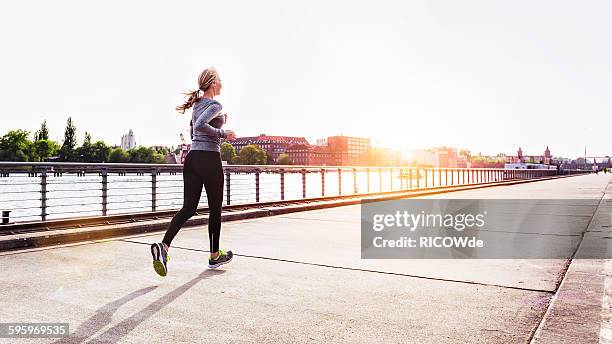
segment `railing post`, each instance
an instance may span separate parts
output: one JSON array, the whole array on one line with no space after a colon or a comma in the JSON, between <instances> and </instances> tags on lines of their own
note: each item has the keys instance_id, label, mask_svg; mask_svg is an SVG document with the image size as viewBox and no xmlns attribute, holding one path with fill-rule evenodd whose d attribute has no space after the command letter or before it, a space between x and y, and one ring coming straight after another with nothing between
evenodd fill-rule
<instances>
[{"instance_id":1,"label":"railing post","mask_svg":"<svg viewBox=\"0 0 612 344\"><path fill-rule=\"evenodd\" d=\"M341 189L342 185L341 181L342 177L342 172L341 168L338 168L338 194L341 195Z\"/></svg>"},{"instance_id":2,"label":"railing post","mask_svg":"<svg viewBox=\"0 0 612 344\"><path fill-rule=\"evenodd\" d=\"M108 172L106 168L102 168L101 174L102 176L102 216L106 216L107 214L107 208L108 188Z\"/></svg>"},{"instance_id":3,"label":"railing post","mask_svg":"<svg viewBox=\"0 0 612 344\"><path fill-rule=\"evenodd\" d=\"M325 169L321 169L321 183L322 191L321 189L322 195L322 197L324 197L325 185Z\"/></svg>"},{"instance_id":4,"label":"railing post","mask_svg":"<svg viewBox=\"0 0 612 344\"><path fill-rule=\"evenodd\" d=\"M280 184L281 200L284 200L284 190L285 192L284 183L284 169L281 168L280 171Z\"/></svg>"},{"instance_id":5,"label":"railing post","mask_svg":"<svg viewBox=\"0 0 612 344\"><path fill-rule=\"evenodd\" d=\"M383 169L379 168L379 192L382 192L382 170Z\"/></svg>"},{"instance_id":6,"label":"railing post","mask_svg":"<svg viewBox=\"0 0 612 344\"><path fill-rule=\"evenodd\" d=\"M1 224L6 224L10 223L10 216L11 210L2 210L2 219ZM0 172L0 175L2 175L2 172Z\"/></svg>"},{"instance_id":7,"label":"railing post","mask_svg":"<svg viewBox=\"0 0 612 344\"><path fill-rule=\"evenodd\" d=\"M152 203L151 208L152 206L152 211L156 211L156 200L157 182L156 178L157 174L157 170L155 169L154 168L151 172L152 190Z\"/></svg>"},{"instance_id":8,"label":"railing post","mask_svg":"<svg viewBox=\"0 0 612 344\"><path fill-rule=\"evenodd\" d=\"M403 190L404 189L403 184L403 175L402 171L403 173L401 166L399 170L400 184L400 190Z\"/></svg>"},{"instance_id":9,"label":"railing post","mask_svg":"<svg viewBox=\"0 0 612 344\"><path fill-rule=\"evenodd\" d=\"M366 172L367 186L367 193L371 192L370 191L370 169L368 168L366 168Z\"/></svg>"},{"instance_id":10,"label":"railing post","mask_svg":"<svg viewBox=\"0 0 612 344\"><path fill-rule=\"evenodd\" d=\"M302 175L302 190L303 198L306 198L306 170L304 169L303 168L301 173Z\"/></svg>"},{"instance_id":11,"label":"railing post","mask_svg":"<svg viewBox=\"0 0 612 344\"><path fill-rule=\"evenodd\" d=\"M354 194L356 194L358 193L357 184L357 172L356 168L353 168L353 172L354 188Z\"/></svg>"},{"instance_id":12,"label":"railing post","mask_svg":"<svg viewBox=\"0 0 612 344\"><path fill-rule=\"evenodd\" d=\"M428 186L428 171L426 167L424 170L425 177L424 175L425 178L424 183L425 184L424 187L425 188L429 187Z\"/></svg>"},{"instance_id":13,"label":"railing post","mask_svg":"<svg viewBox=\"0 0 612 344\"><path fill-rule=\"evenodd\" d=\"M226 178L225 185L226 183L226 201L227 205L230 205L231 200L231 196L230 192L231 188L231 181L230 174L229 170L226 170L225 174Z\"/></svg>"},{"instance_id":14,"label":"railing post","mask_svg":"<svg viewBox=\"0 0 612 344\"><path fill-rule=\"evenodd\" d=\"M47 197L47 167L44 167L41 173L41 219L42 221L46 221L47 213L47 203L46 205Z\"/></svg>"},{"instance_id":15,"label":"railing post","mask_svg":"<svg viewBox=\"0 0 612 344\"><path fill-rule=\"evenodd\" d=\"M410 171L409 176L409 190L413 189L412 188L413 180L413 169L411 168L408 170Z\"/></svg>"},{"instance_id":16,"label":"railing post","mask_svg":"<svg viewBox=\"0 0 612 344\"><path fill-rule=\"evenodd\" d=\"M393 168L390 168L390 191L393 191Z\"/></svg>"},{"instance_id":17,"label":"railing post","mask_svg":"<svg viewBox=\"0 0 612 344\"><path fill-rule=\"evenodd\" d=\"M258 202L260 201L260 171L258 168L255 172L255 201Z\"/></svg>"},{"instance_id":18,"label":"railing post","mask_svg":"<svg viewBox=\"0 0 612 344\"><path fill-rule=\"evenodd\" d=\"M448 171L450 170L446 169L445 170L445 186L448 186Z\"/></svg>"},{"instance_id":19,"label":"railing post","mask_svg":"<svg viewBox=\"0 0 612 344\"><path fill-rule=\"evenodd\" d=\"M420 169L417 168L416 172L417 188L418 190L420 187Z\"/></svg>"}]
</instances>

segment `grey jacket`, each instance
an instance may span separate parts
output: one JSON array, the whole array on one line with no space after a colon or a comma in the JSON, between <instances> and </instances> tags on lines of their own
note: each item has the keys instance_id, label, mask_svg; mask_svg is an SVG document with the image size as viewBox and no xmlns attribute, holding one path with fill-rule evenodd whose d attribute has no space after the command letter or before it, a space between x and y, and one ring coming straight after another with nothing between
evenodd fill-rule
<instances>
[{"instance_id":1,"label":"grey jacket","mask_svg":"<svg viewBox=\"0 0 612 344\"><path fill-rule=\"evenodd\" d=\"M224 123L224 119L221 112L222 106L218 101L206 98L200 98L193 106L192 118L190 132L192 141L191 150L204 150L220 152L220 143L221 139L226 139L227 136L225 130L221 129Z\"/></svg>"}]
</instances>

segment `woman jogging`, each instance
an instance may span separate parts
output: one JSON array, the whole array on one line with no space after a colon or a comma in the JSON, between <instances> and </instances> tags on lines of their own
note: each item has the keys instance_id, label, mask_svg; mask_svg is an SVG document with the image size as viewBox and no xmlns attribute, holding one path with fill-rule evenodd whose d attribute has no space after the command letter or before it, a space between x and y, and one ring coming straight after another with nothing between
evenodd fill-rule
<instances>
[{"instance_id":1,"label":"woman jogging","mask_svg":"<svg viewBox=\"0 0 612 344\"><path fill-rule=\"evenodd\" d=\"M154 269L160 276L166 276L167 272L168 251L173 239L185 222L196 213L203 186L207 195L209 210L208 228L210 247L209 268L216 268L231 261L233 257L232 251L224 251L219 249L219 238L221 226L221 215L223 195L224 177L220 152L220 138L231 140L235 138L235 133L231 130L220 129L227 119L227 114L221 114L222 105L212 98L220 94L222 85L218 73L214 68L208 68L201 73L198 79L198 89L186 94L187 98L185 103L176 107L177 111L184 113L186 109L193 108L190 132L192 141L191 150L187 153L184 163L183 173L184 189L184 201L183 206L172 219L161 243L155 243L151 245Z\"/></svg>"}]
</instances>

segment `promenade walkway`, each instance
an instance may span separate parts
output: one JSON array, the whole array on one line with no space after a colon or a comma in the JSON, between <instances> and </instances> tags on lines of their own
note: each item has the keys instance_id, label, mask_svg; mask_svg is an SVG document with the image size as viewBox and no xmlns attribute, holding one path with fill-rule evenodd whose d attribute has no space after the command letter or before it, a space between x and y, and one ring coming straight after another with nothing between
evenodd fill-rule
<instances>
[{"instance_id":1,"label":"promenade walkway","mask_svg":"<svg viewBox=\"0 0 612 344\"><path fill-rule=\"evenodd\" d=\"M136 343L183 342L216 343L266 342L285 343L307 342L448 343L527 343L535 336L535 343L579 342L584 343L612 342L612 263L607 260L498 259L492 260L360 260L360 206L356 205L223 223L221 245L223 249L232 249L237 256L231 264L217 270L207 270L208 238L206 227L185 228L177 236L170 251L169 274L164 278L157 276L152 269L148 243L161 240L163 233L151 234L55 247L0 253L0 297L2 304L1 322L69 322L72 336L65 339L20 340L29 343ZM582 244L607 249L612 219L612 188L610 175L598 174L440 194L428 198L550 198L592 200L587 207L578 207L555 218L572 227L573 235L585 237ZM555 220L540 233L554 233Z\"/></svg>"}]
</instances>

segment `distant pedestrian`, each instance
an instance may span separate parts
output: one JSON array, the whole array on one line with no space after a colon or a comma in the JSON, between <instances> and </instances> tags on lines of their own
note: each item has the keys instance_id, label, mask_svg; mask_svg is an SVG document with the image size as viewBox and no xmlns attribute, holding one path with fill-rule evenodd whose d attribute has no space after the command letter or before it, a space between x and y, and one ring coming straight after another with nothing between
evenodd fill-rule
<instances>
[{"instance_id":1,"label":"distant pedestrian","mask_svg":"<svg viewBox=\"0 0 612 344\"><path fill-rule=\"evenodd\" d=\"M166 276L167 272L168 250L173 239L185 222L194 215L197 209L203 186L206 190L209 211L208 228L210 247L209 268L216 268L231 261L234 255L231 250L225 251L219 249L219 241L221 226L221 216L223 196L224 176L220 151L220 138L234 140L236 134L231 130L220 129L227 120L227 114L221 114L222 107L220 103L212 98L220 94L222 86L218 72L213 68L208 68L199 75L198 82L198 89L186 94L187 98L185 103L176 107L177 111L184 113L186 109L193 108L190 132L193 143L185 159L183 171L184 193L184 200L182 208L176 213L170 223L161 243L155 243L151 245L154 269L160 276Z\"/></svg>"}]
</instances>

